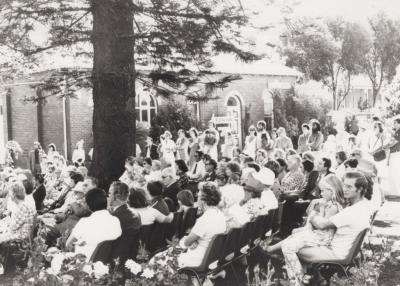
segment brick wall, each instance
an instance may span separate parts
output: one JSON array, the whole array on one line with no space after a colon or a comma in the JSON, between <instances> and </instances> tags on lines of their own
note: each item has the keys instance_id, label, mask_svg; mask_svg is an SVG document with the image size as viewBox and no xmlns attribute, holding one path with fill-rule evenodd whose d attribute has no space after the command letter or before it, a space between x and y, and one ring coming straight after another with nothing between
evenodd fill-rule
<instances>
[{"instance_id":1,"label":"brick wall","mask_svg":"<svg viewBox=\"0 0 400 286\"><path fill-rule=\"evenodd\" d=\"M23 155L24 161L26 161L26 166L28 166L27 163L28 154L32 147L34 141L38 140L38 131L37 108L37 104L31 103L26 102L23 100L25 95L30 94L35 94L36 91L28 85L23 85L25 86L20 86L11 88L11 94L9 97L9 109L11 122L8 122L8 130L11 135L7 140L14 140L18 142L21 146L24 152Z\"/></svg>"},{"instance_id":2,"label":"brick wall","mask_svg":"<svg viewBox=\"0 0 400 286\"><path fill-rule=\"evenodd\" d=\"M199 104L200 114L200 119L205 123L209 121L214 113L217 116L226 116L226 103L229 95L237 94L241 101L242 137L250 124L254 124L258 121L264 119L264 106L263 93L269 85L275 86L280 83L293 84L296 78L292 77L259 75L242 75L242 79L231 82L227 88L214 90L215 95L218 99ZM11 115L11 121L7 123L7 128L11 128L13 139L18 141L25 150L25 156L31 147L34 140L38 139L38 129L37 104L25 103L22 100L24 95L29 93L34 94L36 91L27 85L22 85L12 89L12 96L10 97ZM92 126L92 119L93 107L91 103L91 89L86 91L78 92L77 97L68 99L67 112L69 115L68 149L70 150L68 158L71 158L76 142L82 139L85 141L85 149L87 153L93 145ZM46 102L42 107L42 116L40 122L42 131L41 142L46 151L49 143L55 143L60 153L64 154L64 145L63 104L61 99L54 97L49 97ZM157 97L158 108L162 108L166 104L165 100ZM218 74L210 76L215 78L223 76L223 74ZM183 98L177 99L184 102Z\"/></svg>"},{"instance_id":3,"label":"brick wall","mask_svg":"<svg viewBox=\"0 0 400 286\"><path fill-rule=\"evenodd\" d=\"M47 153L48 150L48 146L51 142L55 144L59 153L64 155L64 137L63 114L63 101L60 97L51 96L46 98L46 101L42 105L42 126L41 130L42 130L41 142Z\"/></svg>"},{"instance_id":4,"label":"brick wall","mask_svg":"<svg viewBox=\"0 0 400 286\"><path fill-rule=\"evenodd\" d=\"M92 95L91 90L86 90L78 93L76 98L70 98L69 101L70 127L70 151L69 158L72 158L72 153L75 147L77 142L82 139L84 140L84 148L87 154L93 146L92 125L92 121L93 107L90 100Z\"/></svg>"}]
</instances>

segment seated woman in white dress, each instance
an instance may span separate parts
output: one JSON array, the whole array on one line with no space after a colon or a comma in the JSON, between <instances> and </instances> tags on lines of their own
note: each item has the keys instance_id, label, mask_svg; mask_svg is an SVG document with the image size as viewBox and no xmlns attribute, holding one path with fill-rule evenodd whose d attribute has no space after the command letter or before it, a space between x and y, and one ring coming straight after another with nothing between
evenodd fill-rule
<instances>
[{"instance_id":1,"label":"seated woman in white dress","mask_svg":"<svg viewBox=\"0 0 400 286\"><path fill-rule=\"evenodd\" d=\"M166 216L149 204L148 200L147 200L145 191L141 189L130 190L129 203L132 212L139 215L141 219L141 225L150 225L156 222L161 223L170 223L173 219L173 213L171 213L167 216Z\"/></svg>"},{"instance_id":2,"label":"seated woman in white dress","mask_svg":"<svg viewBox=\"0 0 400 286\"><path fill-rule=\"evenodd\" d=\"M267 252L271 253L281 249L285 260L288 276L294 285L300 285L302 277L296 266L296 262L293 258L299 250L305 247L309 247L330 246L332 240L335 233L335 229L320 230L313 227L309 221L315 214L328 219L341 211L345 203L342 182L335 175L331 174L322 179L319 184L321 191L322 198L313 200L307 210L308 218L307 222L305 226L297 229L294 229L292 235L280 242L272 246L267 247Z\"/></svg>"},{"instance_id":3,"label":"seated woman in white dress","mask_svg":"<svg viewBox=\"0 0 400 286\"><path fill-rule=\"evenodd\" d=\"M221 194L218 189L216 184L209 182L199 185L199 196L198 207L203 211L203 215L199 218L197 220L189 235L182 239L180 245L183 247L189 249L185 252L180 254L178 258L179 267L196 267L200 265L203 259L209 245L214 236L224 233L227 229L225 216L218 208L221 198Z\"/></svg>"}]
</instances>

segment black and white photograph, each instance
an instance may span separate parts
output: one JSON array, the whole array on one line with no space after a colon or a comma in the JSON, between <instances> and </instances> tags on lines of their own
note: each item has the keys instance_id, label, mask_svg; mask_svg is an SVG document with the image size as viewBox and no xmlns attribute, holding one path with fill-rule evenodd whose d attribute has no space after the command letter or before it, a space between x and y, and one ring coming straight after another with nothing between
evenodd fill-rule
<instances>
[{"instance_id":1,"label":"black and white photograph","mask_svg":"<svg viewBox=\"0 0 400 286\"><path fill-rule=\"evenodd\" d=\"M400 0L0 0L0 286L305 286L400 286Z\"/></svg>"}]
</instances>

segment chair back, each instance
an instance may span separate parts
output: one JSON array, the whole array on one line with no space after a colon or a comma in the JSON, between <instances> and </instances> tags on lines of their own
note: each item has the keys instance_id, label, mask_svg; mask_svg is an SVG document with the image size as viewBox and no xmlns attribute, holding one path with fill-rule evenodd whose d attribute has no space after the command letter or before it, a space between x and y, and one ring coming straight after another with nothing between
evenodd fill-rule
<instances>
[{"instance_id":1,"label":"chair back","mask_svg":"<svg viewBox=\"0 0 400 286\"><path fill-rule=\"evenodd\" d=\"M253 235L253 241L259 238L262 238L265 233L266 225L268 222L268 214L266 215L262 215L258 217L257 218L255 222L255 227Z\"/></svg>"},{"instance_id":2,"label":"chair back","mask_svg":"<svg viewBox=\"0 0 400 286\"><path fill-rule=\"evenodd\" d=\"M239 252L240 251L239 244L238 244L242 230L242 228L232 228L227 234L227 235L223 248L221 259L220 261L223 262L224 260L228 260L227 256L234 256L234 254Z\"/></svg>"},{"instance_id":3,"label":"chair back","mask_svg":"<svg viewBox=\"0 0 400 286\"><path fill-rule=\"evenodd\" d=\"M207 249L203 259L199 267L193 267L195 268L190 267L190 269L192 269L196 271L197 272L206 272L211 264L217 261L219 261L222 255L223 247L227 237L227 234L219 234L215 236L214 236L209 245Z\"/></svg>"},{"instance_id":4,"label":"chair back","mask_svg":"<svg viewBox=\"0 0 400 286\"><path fill-rule=\"evenodd\" d=\"M167 239L170 240L175 236L179 237L179 233L183 220L184 212L182 211L180 212L175 212L174 215L172 222L169 225L167 232Z\"/></svg>"},{"instance_id":5,"label":"chair back","mask_svg":"<svg viewBox=\"0 0 400 286\"><path fill-rule=\"evenodd\" d=\"M274 220L274 218L277 212L277 209L273 209L268 212L268 217L267 215L266 221L264 225L264 228L263 233L261 237L263 239L267 237L267 233L271 231L272 233L272 228Z\"/></svg>"},{"instance_id":6,"label":"chair back","mask_svg":"<svg viewBox=\"0 0 400 286\"><path fill-rule=\"evenodd\" d=\"M187 210L185 216L184 214L183 220L182 227L181 227L179 236L180 238L184 236L194 225L196 221L197 217L198 208L196 207L192 207Z\"/></svg>"},{"instance_id":7,"label":"chair back","mask_svg":"<svg viewBox=\"0 0 400 286\"><path fill-rule=\"evenodd\" d=\"M280 230L282 220L283 210L284 205L286 202L286 201L279 202L278 209L275 213L272 225L272 232L274 233Z\"/></svg>"},{"instance_id":8,"label":"chair back","mask_svg":"<svg viewBox=\"0 0 400 286\"><path fill-rule=\"evenodd\" d=\"M143 246L145 247L149 244L152 233L154 228L154 224L150 224L152 225L147 225L141 226L139 234L139 239Z\"/></svg>"},{"instance_id":9,"label":"chair back","mask_svg":"<svg viewBox=\"0 0 400 286\"><path fill-rule=\"evenodd\" d=\"M252 241L253 235L254 235L253 233L255 229L255 221L254 221L246 223L243 227L242 227L239 239L239 243L238 248L239 250L243 247L250 244Z\"/></svg>"},{"instance_id":10,"label":"chair back","mask_svg":"<svg viewBox=\"0 0 400 286\"><path fill-rule=\"evenodd\" d=\"M167 232L170 225L169 223L154 223L154 227L153 228L147 244L146 246L146 250L147 250L151 253L153 253L160 249L164 248L167 244L166 240L167 238Z\"/></svg>"},{"instance_id":11,"label":"chair back","mask_svg":"<svg viewBox=\"0 0 400 286\"><path fill-rule=\"evenodd\" d=\"M140 229L131 228L124 231L121 236L117 240L113 242L112 253L112 259L119 259L121 265L124 265L124 262L128 259L134 259L135 261L138 252L139 246L140 233Z\"/></svg>"},{"instance_id":12,"label":"chair back","mask_svg":"<svg viewBox=\"0 0 400 286\"><path fill-rule=\"evenodd\" d=\"M360 253L363 242L366 235L369 229L370 228L365 228L367 229L362 230L357 236L350 250L348 255L344 260L342 264L347 265L351 264L351 263L357 256Z\"/></svg>"},{"instance_id":13,"label":"chair back","mask_svg":"<svg viewBox=\"0 0 400 286\"><path fill-rule=\"evenodd\" d=\"M106 241L104 241L98 244L92 255L90 259L91 262L101 261L102 262L105 264L107 264L111 262L112 246L114 241L110 240Z\"/></svg>"}]
</instances>

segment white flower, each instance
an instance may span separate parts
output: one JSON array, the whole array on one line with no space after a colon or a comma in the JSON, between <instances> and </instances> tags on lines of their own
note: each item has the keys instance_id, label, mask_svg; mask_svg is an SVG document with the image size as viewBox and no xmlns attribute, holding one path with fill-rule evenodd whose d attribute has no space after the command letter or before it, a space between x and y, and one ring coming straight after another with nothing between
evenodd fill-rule
<instances>
[{"instance_id":1,"label":"white flower","mask_svg":"<svg viewBox=\"0 0 400 286\"><path fill-rule=\"evenodd\" d=\"M51 273L52 273L56 275L60 272L63 262L64 258L64 255L61 253L58 253L54 255L52 260L51 263L51 269L50 267Z\"/></svg>"},{"instance_id":2,"label":"white flower","mask_svg":"<svg viewBox=\"0 0 400 286\"><path fill-rule=\"evenodd\" d=\"M95 277L98 278L102 277L103 276L108 274L109 272L109 268L108 266L103 264L102 262L98 261L94 263L93 264L93 272Z\"/></svg>"},{"instance_id":3,"label":"white flower","mask_svg":"<svg viewBox=\"0 0 400 286\"><path fill-rule=\"evenodd\" d=\"M93 271L92 265L87 264L83 266L82 271L88 274L89 275L90 275L94 272Z\"/></svg>"},{"instance_id":4,"label":"white flower","mask_svg":"<svg viewBox=\"0 0 400 286\"><path fill-rule=\"evenodd\" d=\"M144 269L142 274L140 275L143 277L149 279L153 278L155 274L153 270L147 268L145 269Z\"/></svg>"},{"instance_id":5,"label":"white flower","mask_svg":"<svg viewBox=\"0 0 400 286\"><path fill-rule=\"evenodd\" d=\"M130 259L125 262L125 267L130 270L131 273L135 275L136 275L143 270L142 269L141 265L137 263L131 259Z\"/></svg>"}]
</instances>

